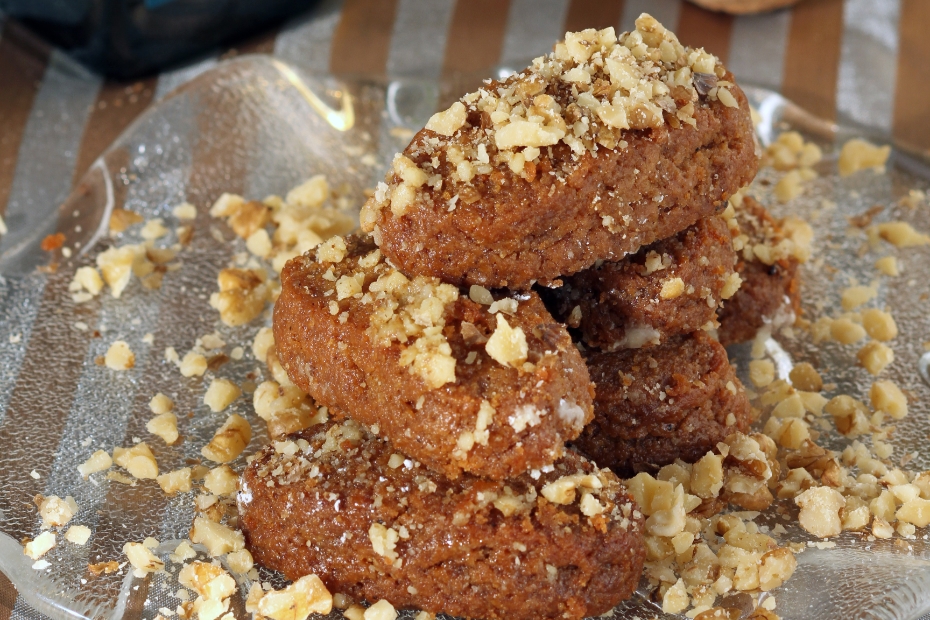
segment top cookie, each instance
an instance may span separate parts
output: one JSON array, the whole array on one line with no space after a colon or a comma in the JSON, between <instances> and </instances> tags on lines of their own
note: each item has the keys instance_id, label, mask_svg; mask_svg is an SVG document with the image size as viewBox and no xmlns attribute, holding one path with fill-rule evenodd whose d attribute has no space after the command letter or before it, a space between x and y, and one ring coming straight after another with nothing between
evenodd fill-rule
<instances>
[{"instance_id":1,"label":"top cookie","mask_svg":"<svg viewBox=\"0 0 930 620\"><path fill-rule=\"evenodd\" d=\"M646 244L672 235L726 206L726 199L754 176L757 164L748 102L727 71L711 53L685 47L651 15L638 18L635 31L616 36L612 28L568 33L551 54L536 59L529 68L503 81L492 81L436 115L395 160L392 169L361 211L361 228L372 233L384 254L401 270L412 275L431 275L453 284L526 289L534 283L551 284L600 260L618 260Z\"/></svg>"}]
</instances>

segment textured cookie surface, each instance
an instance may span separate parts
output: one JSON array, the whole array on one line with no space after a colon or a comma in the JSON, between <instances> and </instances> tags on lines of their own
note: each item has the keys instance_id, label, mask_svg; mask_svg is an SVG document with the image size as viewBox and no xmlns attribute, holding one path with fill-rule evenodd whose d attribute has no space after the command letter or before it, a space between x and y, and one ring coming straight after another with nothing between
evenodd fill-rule
<instances>
[{"instance_id":1,"label":"textured cookie surface","mask_svg":"<svg viewBox=\"0 0 930 620\"><path fill-rule=\"evenodd\" d=\"M737 225L734 241L738 248L738 260L736 268L742 282L738 291L723 304L718 314L719 323L718 338L724 346L753 339L760 328L767 323L793 320L800 310L800 297L799 258L805 258L805 250L792 239L787 239L781 222L773 218L759 202L747 196L738 203L733 220Z\"/></svg>"},{"instance_id":2,"label":"textured cookie surface","mask_svg":"<svg viewBox=\"0 0 930 620\"><path fill-rule=\"evenodd\" d=\"M656 242L620 262L605 262L566 278L561 288L539 290L556 318L579 331L585 345L606 350L615 350L657 345L674 336L716 326L716 313L721 300L732 295L739 285L739 279L734 277L736 258L727 224L721 217L715 216L703 220L672 237Z\"/></svg>"},{"instance_id":3,"label":"textured cookie surface","mask_svg":"<svg viewBox=\"0 0 930 620\"><path fill-rule=\"evenodd\" d=\"M596 387L595 418L574 443L578 450L602 466L608 467L624 477L640 471L653 471L678 459L693 463L735 431L746 432L751 421L751 409L748 398L722 346L702 331L690 335L673 338L663 345L646 349L589 353L585 359Z\"/></svg>"},{"instance_id":4,"label":"textured cookie surface","mask_svg":"<svg viewBox=\"0 0 930 620\"><path fill-rule=\"evenodd\" d=\"M282 291L275 306L274 329L276 352L292 381L322 405L374 427L400 450L431 468L454 477L465 471L500 480L552 463L563 453L565 441L575 438L592 416L592 388L585 365L564 327L554 321L535 292L497 296L477 287L465 296L456 287L425 276L408 279L386 263L368 239L356 237L337 238L288 263L282 274Z\"/></svg>"},{"instance_id":5,"label":"textured cookie surface","mask_svg":"<svg viewBox=\"0 0 930 620\"><path fill-rule=\"evenodd\" d=\"M602 614L631 594L639 580L645 553L641 516L615 476L571 452L553 466L500 483L464 474L453 482L414 463L349 419L303 432L262 451L243 474L239 496L240 524L253 557L264 566L283 571L290 580L315 572L330 590L370 601L386 599L398 608L414 608L466 617L494 619L579 618Z\"/></svg>"},{"instance_id":6,"label":"textured cookie surface","mask_svg":"<svg viewBox=\"0 0 930 620\"><path fill-rule=\"evenodd\" d=\"M448 282L525 290L534 282L549 284L603 260L617 261L645 245L670 236L726 207L726 199L754 177L757 166L748 102L731 75L710 53L681 46L676 37L647 14L637 19L637 30L617 37L611 29L568 33L552 54L536 59L531 67L503 81L493 81L435 116L394 161L391 172L362 210L361 223L395 265L407 274L436 276Z\"/></svg>"}]
</instances>

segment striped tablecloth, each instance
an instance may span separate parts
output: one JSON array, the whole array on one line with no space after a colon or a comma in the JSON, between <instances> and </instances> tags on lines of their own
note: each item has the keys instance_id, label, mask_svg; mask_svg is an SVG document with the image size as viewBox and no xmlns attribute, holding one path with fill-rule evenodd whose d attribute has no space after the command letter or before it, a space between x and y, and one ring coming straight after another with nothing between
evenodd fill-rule
<instances>
[{"instance_id":1,"label":"striped tablecloth","mask_svg":"<svg viewBox=\"0 0 930 620\"><path fill-rule=\"evenodd\" d=\"M93 75L56 50L50 50L8 19L0 30L0 212L12 232L38 226L60 204L97 156L149 105L225 57L246 53L272 53L311 72L376 77L477 75L495 65L519 64L546 51L567 30L612 26L627 31L641 12L647 11L676 31L684 44L703 46L723 59L740 79L776 90L822 118L860 125L913 151L930 153L930 123L924 117L930 107L930 0L806 0L793 9L739 18L707 12L679 0L322 0L313 10L279 29L181 68L133 83L114 83ZM0 573L0 619L37 617ZM15 402L16 381L0 390ZM16 377L17 368L0 376ZM4 239L0 238L0 253L6 249Z\"/></svg>"}]
</instances>

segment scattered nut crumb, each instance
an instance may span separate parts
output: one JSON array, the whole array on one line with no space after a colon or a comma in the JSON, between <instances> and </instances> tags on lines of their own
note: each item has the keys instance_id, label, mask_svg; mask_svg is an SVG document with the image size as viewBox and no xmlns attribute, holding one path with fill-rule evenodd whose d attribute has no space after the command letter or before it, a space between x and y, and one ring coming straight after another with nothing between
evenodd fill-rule
<instances>
[{"instance_id":1,"label":"scattered nut crumb","mask_svg":"<svg viewBox=\"0 0 930 620\"><path fill-rule=\"evenodd\" d=\"M136 479L155 479L158 475L158 466L154 455L145 442L141 442L130 448L115 447L113 453L113 462L124 469Z\"/></svg>"},{"instance_id":2,"label":"scattered nut crumb","mask_svg":"<svg viewBox=\"0 0 930 620\"><path fill-rule=\"evenodd\" d=\"M91 474L109 469L112 465L112 460L109 454L102 450L97 450L91 457L77 468L82 477L86 479Z\"/></svg>"},{"instance_id":3,"label":"scattered nut crumb","mask_svg":"<svg viewBox=\"0 0 930 620\"><path fill-rule=\"evenodd\" d=\"M874 169L878 172L884 172L884 167L891 152L891 147L887 145L883 146L877 146L862 139L855 138L846 142L842 147L838 162L840 176L848 176L858 171L870 168Z\"/></svg>"},{"instance_id":4,"label":"scattered nut crumb","mask_svg":"<svg viewBox=\"0 0 930 620\"><path fill-rule=\"evenodd\" d=\"M50 531L45 531L29 542L24 545L24 554L34 560L37 560L43 556L49 551L56 546L56 541L55 534Z\"/></svg>"},{"instance_id":5,"label":"scattered nut crumb","mask_svg":"<svg viewBox=\"0 0 930 620\"><path fill-rule=\"evenodd\" d=\"M109 369L119 371L127 370L133 368L135 364L135 356L125 341L117 340L112 343L105 354L105 364Z\"/></svg>"},{"instance_id":6,"label":"scattered nut crumb","mask_svg":"<svg viewBox=\"0 0 930 620\"><path fill-rule=\"evenodd\" d=\"M237 458L245 449L251 438L251 427L247 421L237 414L232 414L227 420L216 432L210 442L201 449L201 453L205 458L218 463L227 463Z\"/></svg>"},{"instance_id":7,"label":"scattered nut crumb","mask_svg":"<svg viewBox=\"0 0 930 620\"><path fill-rule=\"evenodd\" d=\"M134 575L141 578L150 573L160 571L164 569L164 563L158 558L142 543L129 542L124 545L123 550L129 560L130 564L134 567Z\"/></svg>"},{"instance_id":8,"label":"scattered nut crumb","mask_svg":"<svg viewBox=\"0 0 930 620\"><path fill-rule=\"evenodd\" d=\"M91 535L91 531L89 527L82 525L76 525L69 527L64 536L67 541L79 545L85 545Z\"/></svg>"},{"instance_id":9,"label":"scattered nut crumb","mask_svg":"<svg viewBox=\"0 0 930 620\"><path fill-rule=\"evenodd\" d=\"M219 412L224 410L241 395L242 391L236 384L229 380L225 379L213 379L204 396L203 401L213 412Z\"/></svg>"}]
</instances>

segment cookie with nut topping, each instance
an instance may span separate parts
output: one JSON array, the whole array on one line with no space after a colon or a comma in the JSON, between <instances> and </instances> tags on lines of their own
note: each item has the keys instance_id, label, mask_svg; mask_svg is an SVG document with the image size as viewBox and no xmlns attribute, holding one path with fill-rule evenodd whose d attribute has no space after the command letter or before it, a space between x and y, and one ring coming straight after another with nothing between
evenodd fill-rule
<instances>
[{"instance_id":1,"label":"cookie with nut topping","mask_svg":"<svg viewBox=\"0 0 930 620\"><path fill-rule=\"evenodd\" d=\"M602 614L632 594L640 579L645 553L642 515L621 483L612 473L571 452L552 465L500 482L465 474L451 481L401 454L394 446L350 419L307 430L264 448L244 471L238 496L240 523L249 550L258 562L293 579L309 574L317 574L329 590L373 602L384 598L396 608L412 608L462 617L517 620L547 618L578 619Z\"/></svg>"},{"instance_id":2,"label":"cookie with nut topping","mask_svg":"<svg viewBox=\"0 0 930 620\"><path fill-rule=\"evenodd\" d=\"M731 224L734 247L737 251L738 260L736 268L742 282L738 291L722 305L718 313L720 325L717 336L724 346L753 339L760 328L767 324L791 324L800 312L800 280L799 267L809 256L809 246L813 233L809 224L797 218L776 219L753 197L737 195L733 201Z\"/></svg>"},{"instance_id":3,"label":"cookie with nut topping","mask_svg":"<svg viewBox=\"0 0 930 620\"><path fill-rule=\"evenodd\" d=\"M404 452L432 469L454 478L466 472L494 479L505 479L553 463L564 453L564 443L576 437L591 418L593 392L586 367L564 327L552 319L535 292L498 294L476 286L466 294L457 287L427 276L407 277L388 263L369 238L354 236L336 237L288 263L282 273L282 290L274 311L275 352L293 382L336 415L343 414L372 427Z\"/></svg>"},{"instance_id":4,"label":"cookie with nut topping","mask_svg":"<svg viewBox=\"0 0 930 620\"><path fill-rule=\"evenodd\" d=\"M585 356L589 371L596 386L595 419L573 444L585 456L623 476L642 471L653 472L677 459L693 463L713 449L731 433L747 431L754 415L745 390L728 360L726 350L705 332L699 331L692 334L673 338L659 346L610 352L590 352Z\"/></svg>"},{"instance_id":5,"label":"cookie with nut topping","mask_svg":"<svg viewBox=\"0 0 930 620\"><path fill-rule=\"evenodd\" d=\"M393 263L405 273L434 276L453 284L528 289L535 281L548 286L601 260L616 261L650 243L672 235L725 208L727 199L754 176L757 164L748 102L731 75L711 53L686 47L651 16L644 14L636 22L636 30L617 36L612 28L568 33L551 54L537 58L529 68L504 80L491 82L434 116L395 160L385 180L361 210L361 223Z\"/></svg>"},{"instance_id":6,"label":"cookie with nut topping","mask_svg":"<svg viewBox=\"0 0 930 620\"><path fill-rule=\"evenodd\" d=\"M702 220L674 236L654 243L620 262L604 262L565 278L563 287L539 290L554 317L578 331L585 345L609 351L658 345L672 337L702 329L717 328L716 314L721 301L732 296L739 288L740 280L735 271L736 257L726 221L717 215Z\"/></svg>"}]
</instances>

